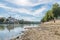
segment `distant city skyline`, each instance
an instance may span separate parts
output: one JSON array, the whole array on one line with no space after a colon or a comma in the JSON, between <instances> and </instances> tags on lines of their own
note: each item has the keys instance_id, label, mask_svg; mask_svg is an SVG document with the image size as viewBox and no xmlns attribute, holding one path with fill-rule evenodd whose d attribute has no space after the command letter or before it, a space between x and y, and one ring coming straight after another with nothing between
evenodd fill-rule
<instances>
[{"instance_id":1,"label":"distant city skyline","mask_svg":"<svg viewBox=\"0 0 60 40\"><path fill-rule=\"evenodd\" d=\"M60 4L60 0L0 0L0 17L7 17L11 16L17 19L23 19L29 21L40 21L45 14L47 10L51 9L53 4L56 3Z\"/></svg>"}]
</instances>

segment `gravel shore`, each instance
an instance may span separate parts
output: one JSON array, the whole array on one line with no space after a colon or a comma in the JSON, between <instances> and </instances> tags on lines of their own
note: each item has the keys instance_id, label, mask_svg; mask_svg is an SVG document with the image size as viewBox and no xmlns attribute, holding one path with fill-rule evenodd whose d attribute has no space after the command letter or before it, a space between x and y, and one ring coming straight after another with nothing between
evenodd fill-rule
<instances>
[{"instance_id":1,"label":"gravel shore","mask_svg":"<svg viewBox=\"0 0 60 40\"><path fill-rule=\"evenodd\" d=\"M54 24L50 23L48 24L44 23L46 24L40 24L40 27L31 28L24 32L24 34L15 38L16 39L10 39L13 40L60 40L60 24L52 23Z\"/></svg>"}]
</instances>

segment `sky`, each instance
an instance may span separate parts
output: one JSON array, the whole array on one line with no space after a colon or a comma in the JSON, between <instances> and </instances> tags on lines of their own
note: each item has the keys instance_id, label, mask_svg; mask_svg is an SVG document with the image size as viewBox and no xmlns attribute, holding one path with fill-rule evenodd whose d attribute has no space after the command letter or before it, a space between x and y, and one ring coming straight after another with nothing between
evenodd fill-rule
<instances>
[{"instance_id":1,"label":"sky","mask_svg":"<svg viewBox=\"0 0 60 40\"><path fill-rule=\"evenodd\" d=\"M51 9L53 4L56 3L60 4L60 0L0 0L0 17L6 17L6 18L10 16L17 19L21 20L22 19L29 21L40 21L44 16L47 11Z\"/></svg>"}]
</instances>

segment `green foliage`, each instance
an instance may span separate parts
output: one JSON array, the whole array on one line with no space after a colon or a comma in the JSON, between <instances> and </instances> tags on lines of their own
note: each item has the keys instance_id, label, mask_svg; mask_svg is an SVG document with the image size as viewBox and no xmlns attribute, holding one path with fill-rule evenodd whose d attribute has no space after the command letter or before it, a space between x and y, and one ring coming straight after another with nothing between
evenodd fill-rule
<instances>
[{"instance_id":1,"label":"green foliage","mask_svg":"<svg viewBox=\"0 0 60 40\"><path fill-rule=\"evenodd\" d=\"M0 18L0 22L3 22L4 20L4 18Z\"/></svg>"},{"instance_id":2,"label":"green foliage","mask_svg":"<svg viewBox=\"0 0 60 40\"><path fill-rule=\"evenodd\" d=\"M4 30L4 26L2 25L0 25L0 30Z\"/></svg>"},{"instance_id":3,"label":"green foliage","mask_svg":"<svg viewBox=\"0 0 60 40\"><path fill-rule=\"evenodd\" d=\"M6 21L9 21L9 19L6 19Z\"/></svg>"},{"instance_id":4,"label":"green foliage","mask_svg":"<svg viewBox=\"0 0 60 40\"><path fill-rule=\"evenodd\" d=\"M56 19L60 13L57 12L60 11L59 8L60 10L59 6L60 5L56 3L52 5L54 6L52 8L54 16Z\"/></svg>"},{"instance_id":5,"label":"green foliage","mask_svg":"<svg viewBox=\"0 0 60 40\"><path fill-rule=\"evenodd\" d=\"M42 22L45 22L50 20L53 19L54 16L53 15L52 10L51 10L47 11L47 12L42 20Z\"/></svg>"},{"instance_id":6,"label":"green foliage","mask_svg":"<svg viewBox=\"0 0 60 40\"><path fill-rule=\"evenodd\" d=\"M45 15L41 21L44 22L52 20L54 20L55 17L57 19L60 15L60 8L59 4L55 3L55 5L54 3L52 9L47 11Z\"/></svg>"},{"instance_id":7,"label":"green foliage","mask_svg":"<svg viewBox=\"0 0 60 40\"><path fill-rule=\"evenodd\" d=\"M53 15L52 10L47 11L47 15L46 13L47 17L47 21L51 20L51 18L52 20L54 16Z\"/></svg>"}]
</instances>

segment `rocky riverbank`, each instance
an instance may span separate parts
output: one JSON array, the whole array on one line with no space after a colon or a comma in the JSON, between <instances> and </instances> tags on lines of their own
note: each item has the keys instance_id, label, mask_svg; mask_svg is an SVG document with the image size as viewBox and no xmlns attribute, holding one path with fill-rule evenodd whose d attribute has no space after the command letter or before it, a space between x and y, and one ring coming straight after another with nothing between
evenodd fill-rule
<instances>
[{"instance_id":1,"label":"rocky riverbank","mask_svg":"<svg viewBox=\"0 0 60 40\"><path fill-rule=\"evenodd\" d=\"M44 23L39 25L41 26L37 27L31 28L24 32L24 34L13 39L10 40L60 40L60 24L59 23L55 23L51 22L52 23Z\"/></svg>"}]
</instances>

